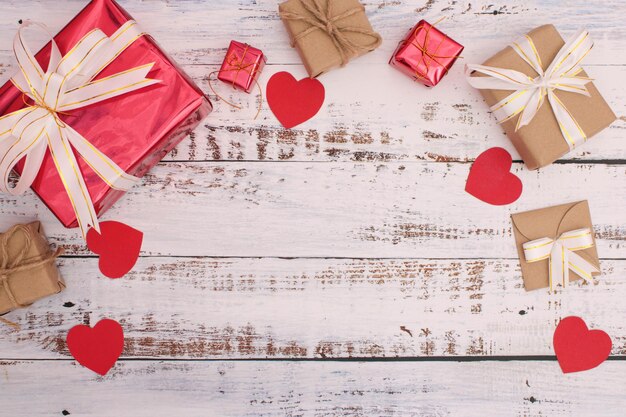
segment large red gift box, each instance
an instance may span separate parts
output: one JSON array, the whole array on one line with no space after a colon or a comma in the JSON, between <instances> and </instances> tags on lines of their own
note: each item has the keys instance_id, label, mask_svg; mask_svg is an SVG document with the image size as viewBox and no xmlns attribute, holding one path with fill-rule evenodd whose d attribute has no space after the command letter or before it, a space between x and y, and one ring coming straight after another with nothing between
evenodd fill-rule
<instances>
[{"instance_id":1,"label":"large red gift box","mask_svg":"<svg viewBox=\"0 0 626 417\"><path fill-rule=\"evenodd\" d=\"M162 82L148 87L60 115L63 122L69 125L129 174L141 177L155 165L174 147L192 131L212 109L210 101L194 83L158 45L151 36L145 35L136 40L97 76L96 80L145 64L155 63L147 77ZM93 0L72 21L54 37L63 56L75 46L78 41L95 28L99 28L109 37L132 17L113 0ZM48 150L32 188L66 227L76 227L78 223L70 200ZM78 155L78 163L97 213L101 214L113 205L125 192L109 188ZM9 81L0 90L0 117L25 107L25 101L20 91ZM42 68L46 69L50 58L50 44L35 55ZM23 167L23 161L15 168L19 173Z\"/></svg>"}]
</instances>

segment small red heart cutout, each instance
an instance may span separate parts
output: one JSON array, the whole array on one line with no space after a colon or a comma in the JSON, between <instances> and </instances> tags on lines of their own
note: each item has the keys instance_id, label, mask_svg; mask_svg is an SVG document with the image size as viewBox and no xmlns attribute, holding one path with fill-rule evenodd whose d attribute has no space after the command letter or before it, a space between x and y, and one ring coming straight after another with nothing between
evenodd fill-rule
<instances>
[{"instance_id":1,"label":"small red heart cutout","mask_svg":"<svg viewBox=\"0 0 626 417\"><path fill-rule=\"evenodd\" d=\"M298 81L289 72L278 72L273 75L268 82L266 92L267 100L270 108L276 117L283 126L288 129L296 126L310 119L317 114L323 103L325 98L325 90L323 85L319 80L311 78L305 78Z\"/></svg>"},{"instance_id":2,"label":"small red heart cutout","mask_svg":"<svg viewBox=\"0 0 626 417\"><path fill-rule=\"evenodd\" d=\"M99 263L100 271L106 276L110 278L120 278L130 271L135 264L139 256L143 239L143 233L138 230L119 222L113 221L100 222L100 235L96 230L92 228L88 231L86 241L89 249L100 256Z\"/></svg>"},{"instance_id":3,"label":"small red heart cutout","mask_svg":"<svg viewBox=\"0 0 626 417\"><path fill-rule=\"evenodd\" d=\"M518 199L522 192L522 183L520 179L510 172L512 161L511 155L503 148L495 147L485 151L481 154L476 159L471 168L466 182L465 191L482 201L494 205L504 205L512 203Z\"/></svg>"},{"instance_id":4,"label":"small red heart cutout","mask_svg":"<svg viewBox=\"0 0 626 417\"><path fill-rule=\"evenodd\" d=\"M570 316L561 320L555 330L553 338L553 343L556 356L563 373L568 373L588 370L598 366L607 359L611 351L612 345L611 339L607 333L601 330L589 330L584 321L580 317Z\"/></svg>"},{"instance_id":5,"label":"small red heart cutout","mask_svg":"<svg viewBox=\"0 0 626 417\"><path fill-rule=\"evenodd\" d=\"M73 327L67 334L66 342L70 353L79 364L103 376L112 368L122 353L124 346L124 336L122 326L117 322L110 319L103 319L96 324L93 328L85 325L78 325Z\"/></svg>"}]
</instances>

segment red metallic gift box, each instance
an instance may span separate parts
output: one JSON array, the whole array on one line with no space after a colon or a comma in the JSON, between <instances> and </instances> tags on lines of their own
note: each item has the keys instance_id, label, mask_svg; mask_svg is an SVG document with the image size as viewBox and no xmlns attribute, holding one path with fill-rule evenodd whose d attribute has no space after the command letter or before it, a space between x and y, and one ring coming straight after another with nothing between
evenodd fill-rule
<instances>
[{"instance_id":1,"label":"red metallic gift box","mask_svg":"<svg viewBox=\"0 0 626 417\"><path fill-rule=\"evenodd\" d=\"M239 89L249 93L266 63L266 58L262 51L249 45L235 41L231 41L226 55L218 74L218 79L226 83L231 84L233 88Z\"/></svg>"},{"instance_id":2,"label":"red metallic gift box","mask_svg":"<svg viewBox=\"0 0 626 417\"><path fill-rule=\"evenodd\" d=\"M162 51L152 37L146 35L136 40L97 76L97 80L128 69L150 63L155 63L148 77L162 82L141 90L115 97L102 102L61 114L61 119L82 135L129 174L141 177L164 157L168 152L191 132L213 108L205 95L166 53ZM85 7L70 23L54 37L63 56L82 38L93 29L99 28L109 37L132 17L113 0L94 0ZM77 227L76 215L48 149L32 188L66 227ZM125 192L113 189L98 177L80 157L76 159L97 213L101 214L113 205ZM7 114L25 107L25 101L20 91L9 81L0 90L0 116ZM50 44L35 56L45 70L50 59ZM19 173L23 167L23 161L15 168Z\"/></svg>"},{"instance_id":3,"label":"red metallic gift box","mask_svg":"<svg viewBox=\"0 0 626 417\"><path fill-rule=\"evenodd\" d=\"M461 53L464 47L422 19L416 26L412 28L393 54L389 62L390 65L427 86L432 87L438 84L447 73Z\"/></svg>"}]
</instances>

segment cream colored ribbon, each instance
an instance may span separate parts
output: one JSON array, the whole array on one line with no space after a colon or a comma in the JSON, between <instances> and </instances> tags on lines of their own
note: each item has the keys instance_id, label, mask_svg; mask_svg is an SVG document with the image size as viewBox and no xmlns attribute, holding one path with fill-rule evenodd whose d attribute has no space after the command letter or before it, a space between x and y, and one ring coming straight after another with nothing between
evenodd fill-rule
<instances>
[{"instance_id":1,"label":"cream colored ribbon","mask_svg":"<svg viewBox=\"0 0 626 417\"><path fill-rule=\"evenodd\" d=\"M594 244L591 230L587 228L575 230L561 234L556 240L549 238L542 238L527 242L523 244L523 248L526 261L530 263L548 259L549 261L549 286L551 291L556 287L554 280L558 279L563 287L569 286L569 271L570 269L576 273L587 282L592 282L592 272L599 272L596 267L574 252L592 247Z\"/></svg>"},{"instance_id":2,"label":"cream colored ribbon","mask_svg":"<svg viewBox=\"0 0 626 417\"><path fill-rule=\"evenodd\" d=\"M128 21L109 38L98 28L86 34L63 58L52 36L42 24L26 21L17 32L13 46L20 72L10 80L26 96L34 103L0 118L0 190L15 195L24 193L32 184L40 169L47 149L49 150L75 212L84 237L90 226L100 232L95 209L75 156L74 151L86 162L97 175L113 189L126 191L140 180L126 173L116 164L60 118L62 114L161 82L145 78L155 63L147 64L96 80L94 78L136 40L144 34L135 21ZM23 38L24 28L35 25L47 32L51 40L51 53L47 71L43 70ZM14 186L9 185L9 174L19 161L26 157L22 174Z\"/></svg>"},{"instance_id":3,"label":"cream colored ribbon","mask_svg":"<svg viewBox=\"0 0 626 417\"><path fill-rule=\"evenodd\" d=\"M578 75L582 70L580 63L594 46L588 32L583 30L570 39L561 49L545 72L539 55L532 39L526 35L509 46L540 75L534 79L516 70L479 65L466 65L466 76L470 85L478 89L503 90L514 90L511 94L490 108L500 124L519 114L516 130L530 123L544 102L546 96L570 150L584 142L587 138L582 128L554 92L560 90L590 96L585 85L592 80ZM470 76L474 71L488 76L486 77Z\"/></svg>"}]
</instances>

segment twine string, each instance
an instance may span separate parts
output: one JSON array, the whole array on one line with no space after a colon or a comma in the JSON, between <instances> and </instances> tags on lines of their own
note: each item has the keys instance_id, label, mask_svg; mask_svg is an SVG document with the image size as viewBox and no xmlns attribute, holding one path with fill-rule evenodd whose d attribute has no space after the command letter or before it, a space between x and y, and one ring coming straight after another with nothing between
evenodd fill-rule
<instances>
[{"instance_id":1,"label":"twine string","mask_svg":"<svg viewBox=\"0 0 626 417\"><path fill-rule=\"evenodd\" d=\"M224 71L236 71L231 83L231 84L234 89L236 85L235 83L238 76L241 71L246 72L250 77L254 77L254 72L257 66L257 62L253 62L246 64L244 64L245 57L250 47L246 43L244 51L240 58L234 53L227 57L227 68L211 72L208 76L208 83L210 88L214 95L233 108L242 109L241 106L231 102L217 93L212 84L211 77L214 75ZM260 94L260 98L257 112L253 120L256 120L261 112L263 100L263 92L256 76L253 79Z\"/></svg>"},{"instance_id":2,"label":"twine string","mask_svg":"<svg viewBox=\"0 0 626 417\"><path fill-rule=\"evenodd\" d=\"M69 113L60 111L49 107L44 101L37 95L37 100L33 100L33 104L28 103L26 94L23 92L21 96L23 101L26 106L33 106L45 110L52 115L58 127L64 128L68 126L59 118L58 114L65 115L69 115Z\"/></svg>"},{"instance_id":3,"label":"twine string","mask_svg":"<svg viewBox=\"0 0 626 417\"><path fill-rule=\"evenodd\" d=\"M291 42L291 46L294 47L298 41L316 31L320 30L326 33L331 39L336 49L339 53L342 67L346 65L350 58L355 56L361 51L369 51L379 46L382 42L382 37L377 33L371 30L359 27L339 26L337 23L342 20L359 13L364 12L364 7L360 5L335 16L333 10L333 0L327 0L327 7L322 6L321 0L300 0L301 4L310 15L284 11L279 12L282 20L303 21L311 26L294 36ZM373 43L368 45L360 45L350 40L347 33L356 33L369 36L374 39Z\"/></svg>"},{"instance_id":4,"label":"twine string","mask_svg":"<svg viewBox=\"0 0 626 417\"><path fill-rule=\"evenodd\" d=\"M28 305L19 301L13 291L9 282L9 277L18 272L26 271L35 269L52 262L63 253L63 248L58 248L54 251L50 251L43 255L24 261L25 256L27 255L32 245L33 238L34 238L32 229L25 225L18 224L14 226L2 235L0 242L0 283L11 303L14 308L20 308ZM9 244L11 240L17 233L21 233L24 237L25 241L17 255L10 260L9 251ZM18 325L0 317L0 321L11 326L20 328Z\"/></svg>"}]
</instances>

